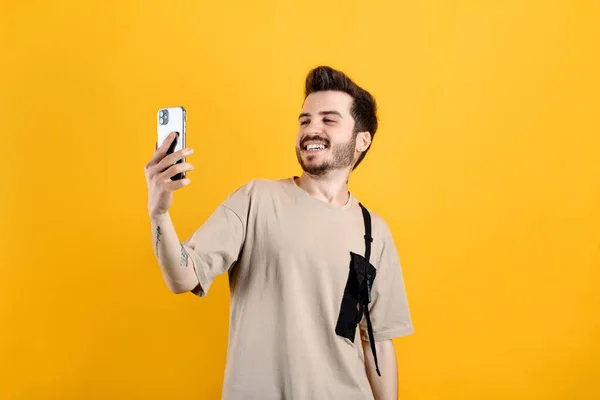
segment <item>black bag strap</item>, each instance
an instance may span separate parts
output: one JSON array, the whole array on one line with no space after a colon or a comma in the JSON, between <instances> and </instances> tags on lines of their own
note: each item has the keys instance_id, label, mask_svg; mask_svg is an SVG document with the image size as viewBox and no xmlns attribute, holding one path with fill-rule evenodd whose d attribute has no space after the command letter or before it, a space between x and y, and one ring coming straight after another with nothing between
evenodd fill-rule
<instances>
[{"instance_id":1,"label":"black bag strap","mask_svg":"<svg viewBox=\"0 0 600 400\"><path fill-rule=\"evenodd\" d=\"M370 318L369 308L369 304L371 301L371 276L369 272L371 249L371 245L373 241L371 230L371 217L369 212L359 201L359 205L362 211L365 228L365 233L364 237L365 241L365 280L367 296L364 297L364 308L366 319L370 345L374 358L377 375L381 376L378 364L374 335Z\"/></svg>"}]
</instances>

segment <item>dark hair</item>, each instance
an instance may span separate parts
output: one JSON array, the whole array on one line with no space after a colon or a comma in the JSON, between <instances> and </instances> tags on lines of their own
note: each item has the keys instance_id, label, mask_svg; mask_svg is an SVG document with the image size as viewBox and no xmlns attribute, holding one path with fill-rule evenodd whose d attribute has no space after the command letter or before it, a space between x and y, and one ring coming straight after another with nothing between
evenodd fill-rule
<instances>
[{"instance_id":1,"label":"dark hair","mask_svg":"<svg viewBox=\"0 0 600 400\"><path fill-rule=\"evenodd\" d=\"M353 103L351 109L351 114L355 121L354 134L353 139L360 132L366 131L370 132L372 142L378 126L376 101L371 94L357 85L345 74L328 66L318 66L310 71L306 77L305 88L305 99L312 93L331 90L345 92L353 98ZM363 159L370 148L370 145L359 157L353 169L357 167Z\"/></svg>"}]
</instances>

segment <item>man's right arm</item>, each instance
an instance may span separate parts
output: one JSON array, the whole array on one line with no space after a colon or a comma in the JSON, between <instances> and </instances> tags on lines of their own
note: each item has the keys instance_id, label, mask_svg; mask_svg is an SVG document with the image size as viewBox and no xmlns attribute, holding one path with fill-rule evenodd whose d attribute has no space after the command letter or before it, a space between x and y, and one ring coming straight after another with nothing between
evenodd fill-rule
<instances>
[{"instance_id":1,"label":"man's right arm","mask_svg":"<svg viewBox=\"0 0 600 400\"><path fill-rule=\"evenodd\" d=\"M198 279L193 267L191 258L179 239L168 212L150 218L151 222L152 240L154 251L160 266L163 277L168 287L172 292L177 294L191 291L199 285Z\"/></svg>"},{"instance_id":2,"label":"man's right arm","mask_svg":"<svg viewBox=\"0 0 600 400\"><path fill-rule=\"evenodd\" d=\"M175 132L171 132L160 146L155 148L155 152L152 158L145 166L145 173L148 190L148 209L150 217L153 248L161 269L163 277L170 290L175 293L183 293L194 289L198 284L198 279L190 265L189 254L179 240L168 212L173 200L173 192L189 185L191 180L187 177L176 181L171 178L177 174L193 170L193 166L187 162L177 163L177 161L192 154L194 149L185 148L171 154L167 154L169 148L178 136Z\"/></svg>"},{"instance_id":3,"label":"man's right arm","mask_svg":"<svg viewBox=\"0 0 600 400\"><path fill-rule=\"evenodd\" d=\"M158 149L145 167L145 172L148 189L148 210L150 215L152 244L164 279L169 289L174 293L190 292L204 298L216 276L226 272L237 260L244 242L249 204L249 191L252 185L245 185L232 193L194 233L187 241L181 242L176 232L168 212L173 200L173 192L189 185L191 180L187 177L179 180L170 179L178 173L192 170L193 166L187 162L175 163L183 157L192 154L193 149L185 149L166 155L168 148L177 136L172 132Z\"/></svg>"}]
</instances>

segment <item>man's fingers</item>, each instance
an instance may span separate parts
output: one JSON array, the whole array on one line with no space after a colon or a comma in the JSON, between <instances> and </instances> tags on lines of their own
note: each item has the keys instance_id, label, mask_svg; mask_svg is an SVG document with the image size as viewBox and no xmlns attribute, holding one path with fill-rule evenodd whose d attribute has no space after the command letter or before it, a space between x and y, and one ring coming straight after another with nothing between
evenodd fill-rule
<instances>
[{"instance_id":1,"label":"man's fingers","mask_svg":"<svg viewBox=\"0 0 600 400\"><path fill-rule=\"evenodd\" d=\"M159 179L169 179L174 176L182 172L192 171L195 168L190 163L184 162L186 163L182 163L176 164L171 166L163 172L162 173L159 177Z\"/></svg>"},{"instance_id":2,"label":"man's fingers","mask_svg":"<svg viewBox=\"0 0 600 400\"><path fill-rule=\"evenodd\" d=\"M160 160L164 158L170 146L173 141L178 136L177 132L171 132L165 139L163 143L162 143L160 147L156 146L155 152L149 163L151 165L157 164Z\"/></svg>"},{"instance_id":3,"label":"man's fingers","mask_svg":"<svg viewBox=\"0 0 600 400\"><path fill-rule=\"evenodd\" d=\"M164 171L172 165L193 153L193 149L186 148L178 151L169 155L165 157L157 164L157 168L159 172Z\"/></svg>"},{"instance_id":4,"label":"man's fingers","mask_svg":"<svg viewBox=\"0 0 600 400\"><path fill-rule=\"evenodd\" d=\"M190 155L194 152L193 149L186 148L165 156L166 152L170 146L169 141L171 144L178 133L174 132L169 135L165 141L156 151L153 157L146 165L147 176L151 178L166 171L166 170L177 162Z\"/></svg>"},{"instance_id":5,"label":"man's fingers","mask_svg":"<svg viewBox=\"0 0 600 400\"><path fill-rule=\"evenodd\" d=\"M170 181L165 184L166 189L170 191L174 191L189 185L191 181L188 177L183 179L172 181Z\"/></svg>"}]
</instances>

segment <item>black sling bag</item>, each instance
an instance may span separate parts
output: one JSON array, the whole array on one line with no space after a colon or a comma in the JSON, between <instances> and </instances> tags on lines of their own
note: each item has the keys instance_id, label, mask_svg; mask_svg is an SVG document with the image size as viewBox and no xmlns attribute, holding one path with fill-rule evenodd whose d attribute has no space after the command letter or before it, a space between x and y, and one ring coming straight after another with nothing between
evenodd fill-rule
<instances>
[{"instance_id":1,"label":"black sling bag","mask_svg":"<svg viewBox=\"0 0 600 400\"><path fill-rule=\"evenodd\" d=\"M371 290L376 274L376 270L370 262L371 245L373 241L371 234L371 216L367 209L360 203L359 203L363 216L365 228L365 253L364 257L356 253L350 252L351 258L347 283L345 288L339 315L336 327L336 334L346 338L354 342L356 328L362 318L363 310L365 314L370 345L374 358L377 374L381 376L379 369L376 351L375 341L370 318L369 307L371 300Z\"/></svg>"}]
</instances>

